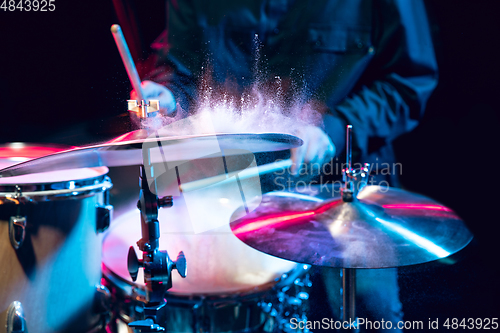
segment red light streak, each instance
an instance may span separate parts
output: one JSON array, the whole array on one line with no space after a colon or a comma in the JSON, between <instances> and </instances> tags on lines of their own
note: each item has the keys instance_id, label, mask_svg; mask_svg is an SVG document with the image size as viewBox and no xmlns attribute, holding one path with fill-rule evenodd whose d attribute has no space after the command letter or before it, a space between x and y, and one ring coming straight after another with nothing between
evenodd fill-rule
<instances>
[{"instance_id":1,"label":"red light streak","mask_svg":"<svg viewBox=\"0 0 500 333\"><path fill-rule=\"evenodd\" d=\"M286 222L296 222L304 217L311 216L317 213L313 211L307 211L307 212L291 214L277 215L263 219L257 218L250 220L246 221L242 226L239 226L233 230L233 234L242 234L249 233L262 228L276 227Z\"/></svg>"},{"instance_id":2,"label":"red light streak","mask_svg":"<svg viewBox=\"0 0 500 333\"><path fill-rule=\"evenodd\" d=\"M129 139L129 138L131 134L132 133L128 133L124 134L114 139L109 141L111 143L120 142L126 140L124 139Z\"/></svg>"},{"instance_id":3,"label":"red light streak","mask_svg":"<svg viewBox=\"0 0 500 333\"><path fill-rule=\"evenodd\" d=\"M60 152L67 149L56 148L50 147L35 147L25 146L17 148L9 147L0 147L0 158L24 157L25 158L36 158ZM73 148L69 147L68 149Z\"/></svg>"},{"instance_id":4,"label":"red light streak","mask_svg":"<svg viewBox=\"0 0 500 333\"><path fill-rule=\"evenodd\" d=\"M313 216L314 215L323 213L328 210L342 202L341 200L334 200L336 201L329 202L315 209L302 212L297 212L277 214L273 216L268 216L264 218L259 217L247 220L241 225L233 229L233 234L239 235L252 232L262 228L275 228L285 223L290 224L296 223L305 217Z\"/></svg>"},{"instance_id":5,"label":"red light streak","mask_svg":"<svg viewBox=\"0 0 500 333\"><path fill-rule=\"evenodd\" d=\"M436 210L441 211L452 212L454 211L446 207L438 205L420 204L392 204L390 205L385 205L381 206L384 208L393 209L405 209L426 210Z\"/></svg>"}]
</instances>

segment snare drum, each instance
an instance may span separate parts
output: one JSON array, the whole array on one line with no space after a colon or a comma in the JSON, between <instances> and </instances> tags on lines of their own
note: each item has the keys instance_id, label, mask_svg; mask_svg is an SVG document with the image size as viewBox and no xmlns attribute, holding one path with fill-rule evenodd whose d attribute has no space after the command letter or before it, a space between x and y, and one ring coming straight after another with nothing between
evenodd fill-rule
<instances>
[{"instance_id":1,"label":"snare drum","mask_svg":"<svg viewBox=\"0 0 500 333\"><path fill-rule=\"evenodd\" d=\"M102 237L100 233L109 223L111 207L107 205L107 194L112 185L107 175L107 167L100 167L33 174L0 179L0 327L5 327L0 332L87 332L97 325L101 318L94 310L96 286L100 284L101 275L100 262Z\"/></svg>"},{"instance_id":2,"label":"snare drum","mask_svg":"<svg viewBox=\"0 0 500 333\"><path fill-rule=\"evenodd\" d=\"M309 266L281 259L264 254L247 246L233 235L228 225L211 231L199 234L193 234L185 201L180 197L174 199L173 207L159 210L160 232L160 249L167 250L170 256L175 257L180 250L184 251L188 265L188 276L183 280L174 270L173 275L173 288L167 292L166 319L162 324L168 332L247 332L260 330L269 332L289 327L291 317L295 317L299 320L304 320L310 283L308 277ZM141 269L136 282L132 282L127 269L127 258L128 248L133 245L139 253L135 244L141 237L140 212L135 209L117 218L103 240L103 272L114 297L115 317L113 331L124 332L131 332L124 323L142 319L142 307L145 296L143 277ZM223 207L225 203L221 206L219 218L229 219L234 207Z\"/></svg>"}]
</instances>

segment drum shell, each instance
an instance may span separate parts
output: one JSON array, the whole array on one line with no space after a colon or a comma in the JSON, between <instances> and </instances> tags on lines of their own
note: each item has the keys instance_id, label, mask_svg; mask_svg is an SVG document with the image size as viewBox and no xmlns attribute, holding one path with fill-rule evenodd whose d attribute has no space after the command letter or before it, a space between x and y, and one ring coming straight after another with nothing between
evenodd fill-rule
<instances>
[{"instance_id":1,"label":"drum shell","mask_svg":"<svg viewBox=\"0 0 500 333\"><path fill-rule=\"evenodd\" d=\"M19 205L13 204L5 198L1 198L0 213L0 290L0 327L5 327L8 307L13 301L20 301L23 307L28 332L86 332L98 322L100 317L93 312L96 285L100 284L101 272L100 265L102 236L96 230L97 215L96 206L104 203L103 189L60 196L43 196L43 191L33 200ZM26 217L26 237L21 247L15 251L9 239L9 224L10 216L22 215Z\"/></svg>"},{"instance_id":2,"label":"drum shell","mask_svg":"<svg viewBox=\"0 0 500 333\"><path fill-rule=\"evenodd\" d=\"M262 327L267 319L259 303L263 300L264 294L251 294L244 297L235 297L235 295L224 295L227 297L209 297L205 298L201 297L185 298L172 295L167 295L166 316L165 322L167 331L176 332L226 332L257 331Z\"/></svg>"},{"instance_id":3,"label":"drum shell","mask_svg":"<svg viewBox=\"0 0 500 333\"><path fill-rule=\"evenodd\" d=\"M311 284L309 278L310 265L297 264L296 268L285 274L280 278L244 291L215 294L198 294L166 293L165 297L167 301L165 308L166 316L160 319L160 323L165 326L167 332L212 332L216 333L235 332L301 332L301 330L290 329L289 324L292 317L300 321L308 320L306 314L309 308L307 299L300 299L301 295L307 295ZM143 319L143 311L145 292L144 287L125 280L103 265L103 273L106 286L110 289L113 296L113 306L114 318L110 327L111 331L117 333L133 333L133 329L127 328L126 323ZM299 300L300 304L295 303Z\"/></svg>"}]
</instances>

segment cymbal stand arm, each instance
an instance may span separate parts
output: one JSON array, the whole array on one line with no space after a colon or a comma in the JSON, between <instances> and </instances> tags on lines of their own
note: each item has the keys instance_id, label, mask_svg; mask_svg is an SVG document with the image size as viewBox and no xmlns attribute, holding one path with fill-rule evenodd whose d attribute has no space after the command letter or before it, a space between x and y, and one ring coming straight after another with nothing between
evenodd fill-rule
<instances>
[{"instance_id":1,"label":"cymbal stand arm","mask_svg":"<svg viewBox=\"0 0 500 333\"><path fill-rule=\"evenodd\" d=\"M154 168L151 162L150 148L143 148L143 163L140 167L141 172L140 181L140 198L138 204L139 211L140 209L142 237L136 244L143 253L142 260L138 260L134 247L130 247L128 258L128 270L134 282L137 277L139 267L144 268L144 280L146 287L146 304L144 308L144 320L134 321L128 325L142 332L160 332L166 329L159 324L164 320L164 313L166 301L164 297L166 291L172 287L172 270L177 269L182 278L187 274L186 261L182 250L179 254L175 262L171 260L166 251L159 251L159 245L160 231L158 217L158 208L163 207L171 207L173 202L171 197L158 198L156 178L154 174Z\"/></svg>"},{"instance_id":2,"label":"cymbal stand arm","mask_svg":"<svg viewBox=\"0 0 500 333\"><path fill-rule=\"evenodd\" d=\"M347 125L346 132L346 167L343 171L343 187L341 193L343 201L350 202L357 200L356 196L362 185L360 182L364 181L365 185L368 174L369 165L365 165L364 169L358 170L353 170L352 165L352 125ZM350 323L347 328L343 325L343 331L357 331L356 323L357 324L355 311L356 299L356 269L350 268L342 268L342 321ZM350 324L355 323L354 326Z\"/></svg>"},{"instance_id":3,"label":"cymbal stand arm","mask_svg":"<svg viewBox=\"0 0 500 333\"><path fill-rule=\"evenodd\" d=\"M343 186L341 190L342 199L346 202L350 202L355 200L355 188L352 177L352 171L353 173L352 166L352 125L347 125L346 132L346 166L343 170Z\"/></svg>"},{"instance_id":4,"label":"cymbal stand arm","mask_svg":"<svg viewBox=\"0 0 500 333\"><path fill-rule=\"evenodd\" d=\"M352 169L352 125L347 125L346 132L346 166L343 170L343 186L341 189L341 194L343 202L351 202L357 200L357 195L361 190L367 184L367 180L369 176L370 168L370 163L365 163L361 168L357 169Z\"/></svg>"},{"instance_id":5,"label":"cymbal stand arm","mask_svg":"<svg viewBox=\"0 0 500 333\"><path fill-rule=\"evenodd\" d=\"M144 164L140 166L141 175L140 176L140 198L138 203L138 207L141 212L141 222L142 238L139 242L138 245L141 251L149 252L153 252L159 248L159 239L160 235L158 217L158 206L157 185L156 178L154 174L154 169L151 163L150 149L146 147L143 151L143 160ZM151 186L149 183L151 180Z\"/></svg>"},{"instance_id":6,"label":"cymbal stand arm","mask_svg":"<svg viewBox=\"0 0 500 333\"><path fill-rule=\"evenodd\" d=\"M342 325L344 331L357 331L357 322L355 310L356 304L356 269L350 268L342 268L342 321L350 323L348 328L347 328ZM350 324L354 323L354 325Z\"/></svg>"}]
</instances>

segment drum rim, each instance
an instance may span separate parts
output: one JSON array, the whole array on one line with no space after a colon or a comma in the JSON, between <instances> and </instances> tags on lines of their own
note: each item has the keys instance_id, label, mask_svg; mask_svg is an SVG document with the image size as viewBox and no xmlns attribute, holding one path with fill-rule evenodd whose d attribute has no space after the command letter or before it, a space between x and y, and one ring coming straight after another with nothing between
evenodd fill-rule
<instances>
[{"instance_id":1,"label":"drum rim","mask_svg":"<svg viewBox=\"0 0 500 333\"><path fill-rule=\"evenodd\" d=\"M4 179L8 179L12 180L18 177L24 177L28 175L15 176L11 177L0 177L0 188L4 187L25 186L32 186L30 187L39 186L49 185L56 184L63 184L73 182L84 182L98 178L104 176L109 172L109 168L105 166L98 167L80 168L72 169L58 170L50 172L49 173L64 171L68 172L71 171L77 172L80 170L94 170L95 175L78 178L79 177L72 178L68 178L65 180L45 181L41 180L36 182L32 182L20 181L16 182L2 183ZM29 176L38 175L42 177L47 173L33 173Z\"/></svg>"},{"instance_id":2,"label":"drum rim","mask_svg":"<svg viewBox=\"0 0 500 333\"><path fill-rule=\"evenodd\" d=\"M28 199L30 201L37 201L37 199L41 198L45 200L52 197L63 197L84 195L99 192L103 192L112 188L112 183L110 179L107 175L109 169L105 168L106 171L97 176L83 179L57 182L47 183L23 184L16 185L12 184L6 185L0 185L0 198Z\"/></svg>"}]
</instances>

